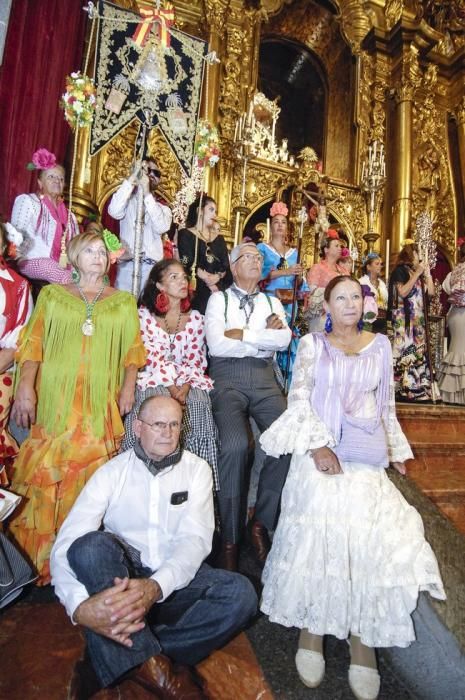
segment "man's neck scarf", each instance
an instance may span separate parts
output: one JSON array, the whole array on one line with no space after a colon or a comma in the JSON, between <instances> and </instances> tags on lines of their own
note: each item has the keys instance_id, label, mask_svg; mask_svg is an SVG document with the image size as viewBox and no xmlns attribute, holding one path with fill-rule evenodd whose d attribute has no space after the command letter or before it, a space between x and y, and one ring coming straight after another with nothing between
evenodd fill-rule
<instances>
[{"instance_id":1,"label":"man's neck scarf","mask_svg":"<svg viewBox=\"0 0 465 700\"><path fill-rule=\"evenodd\" d=\"M249 306L250 310L249 318L253 312L254 308L255 299L260 293L259 289L250 294L246 293L239 289L234 282L231 287L231 291L238 297L239 301L239 309L244 310L246 306Z\"/></svg>"},{"instance_id":2,"label":"man's neck scarf","mask_svg":"<svg viewBox=\"0 0 465 700\"><path fill-rule=\"evenodd\" d=\"M137 457L142 460L151 474L155 476L168 467L175 465L181 460L183 453L183 448L179 444L177 448L174 452L158 461L151 459L146 453L138 439L135 440L134 447L134 451Z\"/></svg>"}]
</instances>

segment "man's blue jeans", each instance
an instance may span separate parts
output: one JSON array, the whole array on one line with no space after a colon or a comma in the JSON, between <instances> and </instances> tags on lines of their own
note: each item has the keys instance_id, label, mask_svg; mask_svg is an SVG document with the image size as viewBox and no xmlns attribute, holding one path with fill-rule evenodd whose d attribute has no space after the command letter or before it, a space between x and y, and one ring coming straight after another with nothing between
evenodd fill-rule
<instances>
[{"instance_id":1,"label":"man's blue jeans","mask_svg":"<svg viewBox=\"0 0 465 700\"><path fill-rule=\"evenodd\" d=\"M247 623L257 610L257 599L255 591L249 580L242 575L211 568L207 564L202 564L194 579L184 588L175 592L164 601L153 606L146 618L146 626L140 631L132 635L133 646L129 648L87 629L85 631L89 655L102 686L108 686L125 673L154 655L162 653L179 663L194 665L224 644ZM110 533L95 531L78 538L68 550L68 560L77 578L86 588L90 596L113 586L115 577L128 577L136 578L149 577L153 571L141 565L138 553Z\"/></svg>"}]
</instances>

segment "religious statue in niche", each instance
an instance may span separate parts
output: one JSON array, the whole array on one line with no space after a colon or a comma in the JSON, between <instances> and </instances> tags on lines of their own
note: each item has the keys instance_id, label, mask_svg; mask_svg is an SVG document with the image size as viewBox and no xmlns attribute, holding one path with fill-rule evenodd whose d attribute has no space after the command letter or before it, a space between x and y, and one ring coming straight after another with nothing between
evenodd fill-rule
<instances>
[{"instance_id":1,"label":"religious statue in niche","mask_svg":"<svg viewBox=\"0 0 465 700\"><path fill-rule=\"evenodd\" d=\"M417 165L418 181L417 186L418 192L423 201L424 209L431 217L434 220L439 201L443 195L443 189L441 177L441 154L431 141L427 141L422 147L417 158Z\"/></svg>"},{"instance_id":2,"label":"religious statue in niche","mask_svg":"<svg viewBox=\"0 0 465 700\"><path fill-rule=\"evenodd\" d=\"M304 188L303 193L312 205L309 210L309 219L314 225L316 240L322 240L326 234L331 225L328 216L328 207L333 205L340 201L340 197L328 199L328 193L329 177L323 176L319 184L316 192L310 191Z\"/></svg>"}]
</instances>

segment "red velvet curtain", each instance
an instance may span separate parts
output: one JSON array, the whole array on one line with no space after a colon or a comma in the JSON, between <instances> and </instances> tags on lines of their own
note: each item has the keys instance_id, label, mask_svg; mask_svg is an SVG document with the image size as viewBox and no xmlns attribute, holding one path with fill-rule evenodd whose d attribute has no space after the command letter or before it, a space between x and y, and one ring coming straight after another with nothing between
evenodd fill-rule
<instances>
[{"instance_id":1,"label":"red velvet curtain","mask_svg":"<svg viewBox=\"0 0 465 700\"><path fill-rule=\"evenodd\" d=\"M36 173L28 171L25 167L38 147L44 147L56 154L58 162L64 161L71 132L58 102L65 86L65 76L72 71L81 69L87 14L81 9L85 3L80 0L13 0L4 53L3 64L0 70L0 214L8 221L14 199L18 194L36 191Z\"/></svg>"}]
</instances>

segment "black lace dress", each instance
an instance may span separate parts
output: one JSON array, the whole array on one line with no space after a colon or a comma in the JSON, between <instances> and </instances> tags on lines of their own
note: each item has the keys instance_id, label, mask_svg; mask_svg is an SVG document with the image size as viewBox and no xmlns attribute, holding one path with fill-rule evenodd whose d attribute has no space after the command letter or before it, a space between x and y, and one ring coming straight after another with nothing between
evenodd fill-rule
<instances>
[{"instance_id":1,"label":"black lace dress","mask_svg":"<svg viewBox=\"0 0 465 700\"><path fill-rule=\"evenodd\" d=\"M195 271L200 268L210 273L221 274L221 278L217 284L218 289L225 290L232 284L232 276L230 271L228 251L224 238L219 234L211 243L207 243L187 229L179 229L178 234L178 250L180 260L190 277L194 265L197 240L197 257ZM211 291L202 279L197 278L196 288L192 302L193 308L204 314Z\"/></svg>"}]
</instances>

